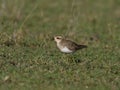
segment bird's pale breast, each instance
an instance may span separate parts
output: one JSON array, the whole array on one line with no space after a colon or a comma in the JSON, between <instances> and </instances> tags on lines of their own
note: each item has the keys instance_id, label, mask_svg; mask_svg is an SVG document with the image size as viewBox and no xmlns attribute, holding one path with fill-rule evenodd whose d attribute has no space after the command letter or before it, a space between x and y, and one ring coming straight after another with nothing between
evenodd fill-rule
<instances>
[{"instance_id":1,"label":"bird's pale breast","mask_svg":"<svg viewBox=\"0 0 120 90\"><path fill-rule=\"evenodd\" d=\"M62 48L61 47L61 51L65 53L71 53L72 51L66 47Z\"/></svg>"}]
</instances>

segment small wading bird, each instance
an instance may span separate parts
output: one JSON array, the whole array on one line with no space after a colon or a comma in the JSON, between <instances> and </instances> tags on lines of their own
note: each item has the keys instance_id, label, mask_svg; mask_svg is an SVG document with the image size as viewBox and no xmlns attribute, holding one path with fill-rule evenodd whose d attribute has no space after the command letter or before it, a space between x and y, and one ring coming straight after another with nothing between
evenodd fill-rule
<instances>
[{"instance_id":1,"label":"small wading bird","mask_svg":"<svg viewBox=\"0 0 120 90\"><path fill-rule=\"evenodd\" d=\"M62 52L67 53L71 53L75 52L80 49L87 48L87 46L85 45L81 45L77 44L74 42L70 40L68 40L64 38L61 36L55 36L54 39L57 44L57 46L60 50Z\"/></svg>"}]
</instances>

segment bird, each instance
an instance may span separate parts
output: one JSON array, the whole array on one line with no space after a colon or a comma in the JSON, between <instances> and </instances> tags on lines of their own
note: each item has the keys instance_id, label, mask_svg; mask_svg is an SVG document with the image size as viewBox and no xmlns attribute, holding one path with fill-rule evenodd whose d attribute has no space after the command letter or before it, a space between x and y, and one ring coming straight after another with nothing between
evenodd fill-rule
<instances>
[{"instance_id":1,"label":"bird","mask_svg":"<svg viewBox=\"0 0 120 90\"><path fill-rule=\"evenodd\" d=\"M81 49L86 48L87 48L87 45L80 45L76 43L75 42L64 38L65 37L59 36L54 36L54 41L56 42L57 46L61 52L66 53L73 53Z\"/></svg>"}]
</instances>

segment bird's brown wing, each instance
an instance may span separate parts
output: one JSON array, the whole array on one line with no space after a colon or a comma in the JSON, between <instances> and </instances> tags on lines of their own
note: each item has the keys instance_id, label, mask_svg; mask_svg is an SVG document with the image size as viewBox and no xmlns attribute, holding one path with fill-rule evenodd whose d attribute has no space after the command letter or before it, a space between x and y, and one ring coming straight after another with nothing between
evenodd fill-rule
<instances>
[{"instance_id":1,"label":"bird's brown wing","mask_svg":"<svg viewBox=\"0 0 120 90\"><path fill-rule=\"evenodd\" d=\"M70 50L75 51L79 49L82 49L88 47L85 45L79 45L74 42L69 40L66 40L62 42L68 42L63 44L65 45L63 46L67 46Z\"/></svg>"},{"instance_id":2,"label":"bird's brown wing","mask_svg":"<svg viewBox=\"0 0 120 90\"><path fill-rule=\"evenodd\" d=\"M62 40L61 44L64 46L67 46L70 50L74 51L78 49L79 45L78 46L75 42L68 40Z\"/></svg>"},{"instance_id":3,"label":"bird's brown wing","mask_svg":"<svg viewBox=\"0 0 120 90\"><path fill-rule=\"evenodd\" d=\"M74 42L69 42L69 49L74 51L78 49L79 49L79 45Z\"/></svg>"}]
</instances>

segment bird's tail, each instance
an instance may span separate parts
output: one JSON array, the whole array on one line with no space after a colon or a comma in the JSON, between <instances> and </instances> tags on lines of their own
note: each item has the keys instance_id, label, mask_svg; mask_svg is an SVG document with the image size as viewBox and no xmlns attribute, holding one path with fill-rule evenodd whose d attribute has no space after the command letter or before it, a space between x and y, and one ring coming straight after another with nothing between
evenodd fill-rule
<instances>
[{"instance_id":1,"label":"bird's tail","mask_svg":"<svg viewBox=\"0 0 120 90\"><path fill-rule=\"evenodd\" d=\"M87 48L87 45L79 45L79 49Z\"/></svg>"}]
</instances>

